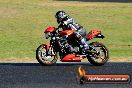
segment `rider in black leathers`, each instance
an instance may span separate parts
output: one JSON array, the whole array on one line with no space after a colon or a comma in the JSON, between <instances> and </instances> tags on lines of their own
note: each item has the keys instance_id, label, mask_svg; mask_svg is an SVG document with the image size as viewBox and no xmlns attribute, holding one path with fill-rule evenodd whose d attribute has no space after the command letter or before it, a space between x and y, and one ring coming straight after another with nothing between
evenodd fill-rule
<instances>
[{"instance_id":1,"label":"rider in black leathers","mask_svg":"<svg viewBox=\"0 0 132 88\"><path fill-rule=\"evenodd\" d=\"M84 37L86 36L86 30L72 18L69 16L63 11L58 11L55 15L56 20L57 18L57 24L58 22L59 26L58 28L62 28L64 30L70 29L75 30L74 35L75 33L75 37L79 39L80 43L80 47L82 50L86 49L84 50L89 49L89 46L86 42L86 41Z\"/></svg>"}]
</instances>

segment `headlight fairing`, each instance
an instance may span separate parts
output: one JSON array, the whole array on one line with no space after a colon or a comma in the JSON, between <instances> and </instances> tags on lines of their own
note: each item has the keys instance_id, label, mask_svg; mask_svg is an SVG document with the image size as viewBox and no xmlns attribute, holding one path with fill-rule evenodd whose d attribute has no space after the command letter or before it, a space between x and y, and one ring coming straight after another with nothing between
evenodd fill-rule
<instances>
[{"instance_id":1,"label":"headlight fairing","mask_svg":"<svg viewBox=\"0 0 132 88\"><path fill-rule=\"evenodd\" d=\"M46 32L45 34L45 38L48 39L50 36L51 38L51 33L50 32Z\"/></svg>"}]
</instances>

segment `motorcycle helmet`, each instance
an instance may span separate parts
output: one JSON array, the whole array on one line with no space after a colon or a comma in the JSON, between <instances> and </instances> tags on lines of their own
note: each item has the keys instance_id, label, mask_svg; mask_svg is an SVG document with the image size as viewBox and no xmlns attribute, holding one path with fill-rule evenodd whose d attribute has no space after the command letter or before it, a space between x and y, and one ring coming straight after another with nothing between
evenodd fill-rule
<instances>
[{"instance_id":1,"label":"motorcycle helmet","mask_svg":"<svg viewBox=\"0 0 132 88\"><path fill-rule=\"evenodd\" d=\"M63 21L61 20L67 16L65 12L63 11L58 11L55 15L55 19L56 17L57 21Z\"/></svg>"}]
</instances>

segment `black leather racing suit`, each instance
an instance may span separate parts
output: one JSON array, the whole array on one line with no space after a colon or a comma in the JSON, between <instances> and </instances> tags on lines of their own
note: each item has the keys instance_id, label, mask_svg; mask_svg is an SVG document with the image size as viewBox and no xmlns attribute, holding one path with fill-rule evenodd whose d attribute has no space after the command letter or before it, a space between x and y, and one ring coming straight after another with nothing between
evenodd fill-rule
<instances>
[{"instance_id":1,"label":"black leather racing suit","mask_svg":"<svg viewBox=\"0 0 132 88\"><path fill-rule=\"evenodd\" d=\"M57 20L58 24L59 24L59 28L62 28L64 30L70 29L75 30L74 34L76 35L74 36L80 40L80 45L82 45L86 48L84 49L89 49L89 46L88 46L84 37L86 36L86 30L72 18L68 16L67 16L60 21Z\"/></svg>"}]
</instances>

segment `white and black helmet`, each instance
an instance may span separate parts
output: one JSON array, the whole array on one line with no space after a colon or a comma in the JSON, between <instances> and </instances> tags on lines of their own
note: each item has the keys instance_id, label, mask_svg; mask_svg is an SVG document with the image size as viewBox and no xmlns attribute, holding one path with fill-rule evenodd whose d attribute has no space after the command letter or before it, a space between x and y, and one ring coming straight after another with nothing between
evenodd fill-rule
<instances>
[{"instance_id":1,"label":"white and black helmet","mask_svg":"<svg viewBox=\"0 0 132 88\"><path fill-rule=\"evenodd\" d=\"M65 12L63 11L59 11L55 14L55 18L59 21L60 21L67 16Z\"/></svg>"}]
</instances>

